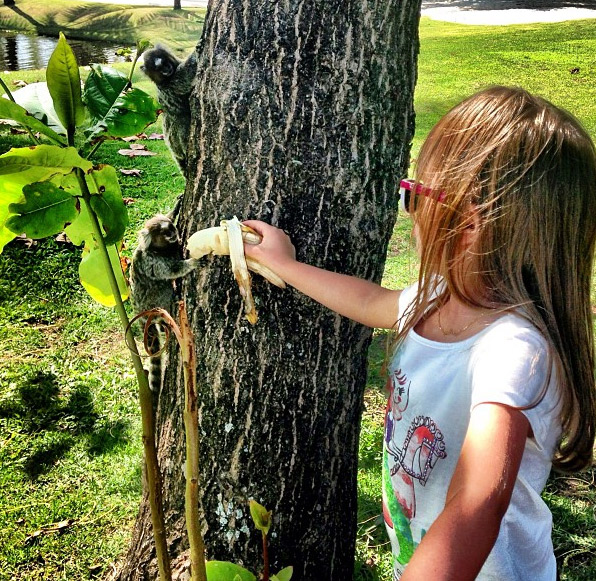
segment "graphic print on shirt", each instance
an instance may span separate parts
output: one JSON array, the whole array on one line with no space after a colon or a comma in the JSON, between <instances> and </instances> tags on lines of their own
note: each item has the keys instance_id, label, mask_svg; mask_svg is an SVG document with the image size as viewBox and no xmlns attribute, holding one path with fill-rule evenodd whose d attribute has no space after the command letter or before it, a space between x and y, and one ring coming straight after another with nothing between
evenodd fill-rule
<instances>
[{"instance_id":1,"label":"graphic print on shirt","mask_svg":"<svg viewBox=\"0 0 596 581\"><path fill-rule=\"evenodd\" d=\"M410 522L416 514L415 484L425 486L438 459L446 458L446 448L442 432L430 417L419 415L412 420L404 438L404 429L399 425L408 406L411 383L402 369L392 370L388 383L390 393L385 418L385 438L383 454L383 509L385 521L388 527L393 530L399 545L397 553L394 546L394 556L400 564L406 564L410 559L417 544L413 538Z\"/></svg>"}]
</instances>

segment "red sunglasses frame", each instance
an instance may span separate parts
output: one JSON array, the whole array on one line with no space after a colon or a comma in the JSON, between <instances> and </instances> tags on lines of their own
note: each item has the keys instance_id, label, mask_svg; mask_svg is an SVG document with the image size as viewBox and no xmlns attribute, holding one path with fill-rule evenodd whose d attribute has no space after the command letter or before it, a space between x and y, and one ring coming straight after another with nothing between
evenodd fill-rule
<instances>
[{"instance_id":1,"label":"red sunglasses frame","mask_svg":"<svg viewBox=\"0 0 596 581\"><path fill-rule=\"evenodd\" d=\"M410 206L412 194L417 195L422 195L428 197L435 198L436 202L442 203L446 196L445 192L440 192L437 196L435 191L430 188L411 179L403 179L400 181L399 200L400 207L405 213L410 214Z\"/></svg>"}]
</instances>

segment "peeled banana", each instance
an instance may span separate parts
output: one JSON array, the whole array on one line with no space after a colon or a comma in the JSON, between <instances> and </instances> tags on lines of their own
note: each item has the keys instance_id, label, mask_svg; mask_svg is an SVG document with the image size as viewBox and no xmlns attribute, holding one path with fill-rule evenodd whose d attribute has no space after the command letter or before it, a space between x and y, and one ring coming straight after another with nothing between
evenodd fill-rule
<instances>
[{"instance_id":1,"label":"peeled banana","mask_svg":"<svg viewBox=\"0 0 596 581\"><path fill-rule=\"evenodd\" d=\"M255 324L257 320L257 314L252 296L250 275L248 270L255 272L263 277L271 283L281 288L285 288L285 282L271 270L257 261L244 256L244 242L251 244L258 244L262 238L252 228L242 225L235 215L232 219L222 221L220 226L208 228L198 231L188 239L187 248L191 257L197 259L207 255L230 255L232 271L239 286L240 292L245 304L245 315L251 324Z\"/></svg>"}]
</instances>

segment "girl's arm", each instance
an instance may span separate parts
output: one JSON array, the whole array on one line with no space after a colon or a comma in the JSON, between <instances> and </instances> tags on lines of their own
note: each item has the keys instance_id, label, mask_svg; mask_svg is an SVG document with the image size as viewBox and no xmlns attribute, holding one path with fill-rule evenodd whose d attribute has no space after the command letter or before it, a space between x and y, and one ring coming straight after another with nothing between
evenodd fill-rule
<instances>
[{"instance_id":1,"label":"girl's arm","mask_svg":"<svg viewBox=\"0 0 596 581\"><path fill-rule=\"evenodd\" d=\"M402 581L418 581L422 579L467 581L476 579L497 538L501 521L508 507L524 450L525 441L530 432L530 424L522 412L503 405L483 403L473 409L461 454L449 487L445 507L422 540L405 570Z\"/></svg>"},{"instance_id":2,"label":"girl's arm","mask_svg":"<svg viewBox=\"0 0 596 581\"><path fill-rule=\"evenodd\" d=\"M243 221L246 225L258 232L264 239L257 245L245 244L245 253L270 268L288 284L336 312L351 319L370 327L383 328L392 328L397 321L399 291L389 290L369 281L329 271L299 262L295 258L295 250L289 238L282 230L260 221Z\"/></svg>"}]
</instances>

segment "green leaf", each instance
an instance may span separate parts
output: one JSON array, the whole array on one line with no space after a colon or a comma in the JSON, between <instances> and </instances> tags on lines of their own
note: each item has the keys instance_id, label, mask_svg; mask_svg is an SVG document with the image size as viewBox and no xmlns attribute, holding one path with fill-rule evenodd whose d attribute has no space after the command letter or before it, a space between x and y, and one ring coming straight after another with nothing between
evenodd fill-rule
<instances>
[{"instance_id":1,"label":"green leaf","mask_svg":"<svg viewBox=\"0 0 596 581\"><path fill-rule=\"evenodd\" d=\"M267 511L264 507L254 500L250 500L250 504L249 502L251 516L255 525L257 529L261 531L266 535L268 534L271 524L271 517L272 511Z\"/></svg>"},{"instance_id":2,"label":"green leaf","mask_svg":"<svg viewBox=\"0 0 596 581\"><path fill-rule=\"evenodd\" d=\"M106 245L115 244L123 238L125 230L128 224L128 213L123 201L115 168L108 165L102 165L87 174L86 179L90 192L93 194L90 201L92 208L98 217L105 235L104 238Z\"/></svg>"},{"instance_id":3,"label":"green leaf","mask_svg":"<svg viewBox=\"0 0 596 581\"><path fill-rule=\"evenodd\" d=\"M280 571L275 575L271 576L271 581L290 581L291 578L293 573L293 567L289 566L291 567L287 567Z\"/></svg>"},{"instance_id":4,"label":"green leaf","mask_svg":"<svg viewBox=\"0 0 596 581\"><path fill-rule=\"evenodd\" d=\"M16 98L23 89L14 93L16 103L8 99L0 98L0 118L9 119L24 127L28 127L31 131L40 133L47 136L55 142L62 145L66 145L64 138L46 124L49 117L45 116L46 122L44 122L35 116L35 114L23 105L19 104ZM33 85L29 85L26 89Z\"/></svg>"},{"instance_id":5,"label":"green leaf","mask_svg":"<svg viewBox=\"0 0 596 581\"><path fill-rule=\"evenodd\" d=\"M140 56L146 51L154 46L152 42L149 39L145 38L141 38L137 40L136 45L136 52L138 56Z\"/></svg>"},{"instance_id":6,"label":"green leaf","mask_svg":"<svg viewBox=\"0 0 596 581\"><path fill-rule=\"evenodd\" d=\"M22 189L24 185L39 181L45 181L58 174L65 175L70 173L76 166L86 172L93 168L93 164L80 156L74 147L64 148L52 145L40 145L35 147L12 149L0 156L0 191L5 187Z\"/></svg>"},{"instance_id":7,"label":"green leaf","mask_svg":"<svg viewBox=\"0 0 596 581\"><path fill-rule=\"evenodd\" d=\"M256 577L249 571L240 566L233 563L220 561L209 561L206 563L207 581L228 581L232 580L236 581L236 577L240 577L240 581L256 581Z\"/></svg>"},{"instance_id":8,"label":"green leaf","mask_svg":"<svg viewBox=\"0 0 596 581\"><path fill-rule=\"evenodd\" d=\"M5 245L16 237L16 234L6 227L6 223L10 215L8 208L10 204L6 204L4 205L0 205L0 253L1 253ZM22 194L20 193L13 199L15 202L22 198Z\"/></svg>"},{"instance_id":9,"label":"green leaf","mask_svg":"<svg viewBox=\"0 0 596 581\"><path fill-rule=\"evenodd\" d=\"M7 220L6 227L16 234L25 233L29 238L38 239L57 234L64 230L65 226L73 221L77 216L76 200L69 194L60 189L50 182L40 182L24 186L23 191L25 202L9 205L9 212L16 214Z\"/></svg>"},{"instance_id":10,"label":"green leaf","mask_svg":"<svg viewBox=\"0 0 596 581\"><path fill-rule=\"evenodd\" d=\"M83 104L81 92L81 83L78 65L74 54L62 32L60 33L59 40L56 47L49 60L46 71L46 76L48 87L58 118L66 129L69 137L74 135L75 127L83 123L85 119L85 108Z\"/></svg>"},{"instance_id":11,"label":"green leaf","mask_svg":"<svg viewBox=\"0 0 596 581\"><path fill-rule=\"evenodd\" d=\"M84 92L84 99L89 111L91 118L91 123L94 124L103 119L109 112L111 108L122 92L128 84L128 79L124 74L117 70L110 67L105 67L99 64L92 64L90 72L85 83Z\"/></svg>"},{"instance_id":12,"label":"green leaf","mask_svg":"<svg viewBox=\"0 0 596 581\"><path fill-rule=\"evenodd\" d=\"M26 185L38 182L52 181L57 187L64 180L64 176L72 172L74 167L79 167L85 171L89 170L93 167L92 163L82 158L74 148L65 148L49 145L41 145L36 147L13 149L0 156L0 250L7 243L15 237L14 232L6 227L6 223L11 213L9 206L24 201L23 189Z\"/></svg>"},{"instance_id":13,"label":"green leaf","mask_svg":"<svg viewBox=\"0 0 596 581\"><path fill-rule=\"evenodd\" d=\"M76 218L70 225L65 228L65 233L74 245L79 246L88 241L93 243L94 237L94 228L86 204L82 203L80 206L80 212Z\"/></svg>"},{"instance_id":14,"label":"green leaf","mask_svg":"<svg viewBox=\"0 0 596 581\"><path fill-rule=\"evenodd\" d=\"M97 247L90 248L88 245L83 250L83 256L79 268L79 275L82 284L92 298L104 306L113 307L115 303L104 261L102 254ZM108 246L108 252L112 267L116 276L120 293L122 300L127 300L129 293L128 285L121 268L120 258L115 246Z\"/></svg>"},{"instance_id":15,"label":"green leaf","mask_svg":"<svg viewBox=\"0 0 596 581\"><path fill-rule=\"evenodd\" d=\"M160 107L158 103L149 95L140 89L127 89L128 79L117 70L99 65L92 65L92 70L85 84L85 100L92 116L91 127L85 131L88 139L96 139L102 137L126 137L138 134L148 125L156 121Z\"/></svg>"}]
</instances>

